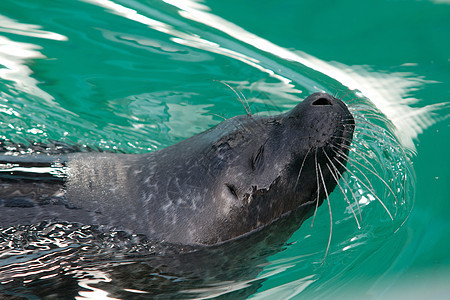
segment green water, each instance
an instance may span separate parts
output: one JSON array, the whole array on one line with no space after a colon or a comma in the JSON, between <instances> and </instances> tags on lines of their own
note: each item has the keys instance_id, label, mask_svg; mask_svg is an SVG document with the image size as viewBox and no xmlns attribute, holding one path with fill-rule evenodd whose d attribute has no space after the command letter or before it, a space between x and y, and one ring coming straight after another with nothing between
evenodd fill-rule
<instances>
[{"instance_id":1,"label":"green water","mask_svg":"<svg viewBox=\"0 0 450 300\"><path fill-rule=\"evenodd\" d=\"M319 209L312 228L310 219L294 234L285 250L270 257L258 278L264 279L254 296L264 298L390 298L403 297L444 299L450 292L445 283L450 280L450 220L447 216L450 208L448 187L450 183L448 106L438 105L450 101L450 1L444 1L221 1L126 1L90 0L83 1L1 0L0 7L0 113L1 136L16 142L57 140L128 152L140 153L163 148L219 123L223 118L245 113L234 93L219 81L228 83L248 98L254 111L270 114L289 109L310 93L319 90L342 95L349 90L359 90L379 107L397 127L396 133L406 148L416 153L411 159L416 175L414 183L415 198L409 196L406 210L391 222L380 206L374 203L362 209L363 222L360 230L351 218L344 220L345 201L332 201L334 222L330 251L324 260L330 229L328 208L324 205ZM410 216L402 223L411 208Z\"/></svg>"}]
</instances>

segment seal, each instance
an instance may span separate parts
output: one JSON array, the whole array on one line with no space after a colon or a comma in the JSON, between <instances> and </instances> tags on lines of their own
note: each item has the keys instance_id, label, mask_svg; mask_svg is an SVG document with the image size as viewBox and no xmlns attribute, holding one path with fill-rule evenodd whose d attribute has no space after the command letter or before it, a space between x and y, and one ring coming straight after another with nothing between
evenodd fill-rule
<instances>
[{"instance_id":1,"label":"seal","mask_svg":"<svg viewBox=\"0 0 450 300\"><path fill-rule=\"evenodd\" d=\"M146 154L130 154L95 152L82 153L10 155L6 153L0 156L0 201L1 226L36 223L45 220L74 222L99 225L105 228L144 234L149 238L176 244L193 245L214 245L238 238L259 230L294 212L308 218L334 188L345 169L349 146L352 141L355 123L352 115L342 101L326 93L313 93L289 112L273 116L244 115L229 119L210 129L164 149Z\"/></svg>"}]
</instances>

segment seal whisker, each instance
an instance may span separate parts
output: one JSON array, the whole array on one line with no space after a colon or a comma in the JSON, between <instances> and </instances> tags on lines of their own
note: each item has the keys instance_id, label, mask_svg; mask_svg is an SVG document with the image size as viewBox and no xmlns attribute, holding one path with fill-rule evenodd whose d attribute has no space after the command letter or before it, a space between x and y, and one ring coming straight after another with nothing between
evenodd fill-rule
<instances>
[{"instance_id":1,"label":"seal whisker","mask_svg":"<svg viewBox=\"0 0 450 300\"><path fill-rule=\"evenodd\" d=\"M312 228L315 220L316 214L318 207L320 191L319 176L318 171L317 154L317 149L316 147L315 154L315 162L314 160L315 166L316 177L317 187L316 204L315 208L311 225L311 229Z\"/></svg>"},{"instance_id":2,"label":"seal whisker","mask_svg":"<svg viewBox=\"0 0 450 300\"><path fill-rule=\"evenodd\" d=\"M379 137L386 137L390 140L395 143L395 144L396 145L390 144L392 146L399 147L401 146L397 139L390 133L385 129L384 128L377 125L368 123L373 128L364 128L364 131L369 131L375 133L379 135ZM373 136L366 134L368 133L363 132L359 132L359 134L364 134L369 137L373 137Z\"/></svg>"},{"instance_id":3,"label":"seal whisker","mask_svg":"<svg viewBox=\"0 0 450 300\"><path fill-rule=\"evenodd\" d=\"M348 100L344 100L346 101L342 100L342 101L351 105L359 105L361 104L356 104L354 103L359 103L363 100L358 97L355 97ZM355 101L355 100L359 100L360 101Z\"/></svg>"},{"instance_id":4,"label":"seal whisker","mask_svg":"<svg viewBox=\"0 0 450 300\"><path fill-rule=\"evenodd\" d=\"M298 184L301 173L304 166L304 164L306 160L307 156L308 156L311 149L310 147L307 152L302 162L299 172L297 177L295 187L294 185L294 190L295 190Z\"/></svg>"},{"instance_id":5,"label":"seal whisker","mask_svg":"<svg viewBox=\"0 0 450 300\"><path fill-rule=\"evenodd\" d=\"M374 190L370 188L362 181L360 181L361 184L369 190L371 191L373 197L374 197L378 200L385 210L391 219L392 221L393 219L393 218L390 212L384 203L376 194ZM357 178L358 178L355 173L350 170L343 164L338 160L335 157L335 159L344 169Z\"/></svg>"},{"instance_id":6,"label":"seal whisker","mask_svg":"<svg viewBox=\"0 0 450 300\"><path fill-rule=\"evenodd\" d=\"M356 158L353 158L348 155L347 158L348 159L354 162L360 164L358 165L364 166L364 168L368 170L373 174L377 173L376 172L376 169L370 161L364 156L360 153L355 150L355 149L347 147L342 147L345 148L346 148L353 153L357 155L362 159L368 164L372 167L372 170L369 170L369 167L365 166L359 162ZM377 156L376 159L378 160ZM377 176L379 176L378 174Z\"/></svg>"},{"instance_id":7,"label":"seal whisker","mask_svg":"<svg viewBox=\"0 0 450 300\"><path fill-rule=\"evenodd\" d=\"M252 114L250 106L247 99L244 94L243 94L241 90L238 90L238 93L243 97L241 98L245 101L246 105L248 108L251 114Z\"/></svg>"},{"instance_id":8,"label":"seal whisker","mask_svg":"<svg viewBox=\"0 0 450 300\"><path fill-rule=\"evenodd\" d=\"M407 157L408 157L407 153L405 151L397 140L387 135L385 136L379 135L381 136L374 136L363 132L360 132L357 134L362 135L371 138L375 138L378 140L376 141L382 142L393 148L398 149L400 149L403 155ZM390 140L391 140L396 143L394 144L392 143L387 140L383 139L380 138L382 137L386 137ZM372 129L365 128L364 130L370 131L376 133L380 133L375 130L370 130Z\"/></svg>"},{"instance_id":9,"label":"seal whisker","mask_svg":"<svg viewBox=\"0 0 450 300\"><path fill-rule=\"evenodd\" d=\"M361 109L365 108L366 111L376 111L377 108L374 106L370 104L365 100L357 97L353 99L358 99L360 101L355 103L357 104L352 104L350 108L352 111L358 109L362 110Z\"/></svg>"},{"instance_id":10,"label":"seal whisker","mask_svg":"<svg viewBox=\"0 0 450 300\"><path fill-rule=\"evenodd\" d=\"M378 120L383 122L387 124L390 124L390 122L386 120L380 119L379 118L377 119L373 117L364 115L363 114L360 118L356 118L355 121L355 123L361 125L363 124L369 128L374 128L381 129L379 130L383 132L382 133L386 134L392 137L394 137L394 135L383 127L375 123L371 122L370 122L366 119Z\"/></svg>"},{"instance_id":11,"label":"seal whisker","mask_svg":"<svg viewBox=\"0 0 450 300\"><path fill-rule=\"evenodd\" d=\"M333 95L334 98L338 98L338 93L341 92L337 89L335 89Z\"/></svg>"},{"instance_id":12,"label":"seal whisker","mask_svg":"<svg viewBox=\"0 0 450 300\"><path fill-rule=\"evenodd\" d=\"M358 156L371 166L373 170L376 170L375 166L364 156L368 154L358 152L355 147L351 147L344 144L339 145L343 148L344 148ZM347 156L350 157L350 155Z\"/></svg>"},{"instance_id":13,"label":"seal whisker","mask_svg":"<svg viewBox=\"0 0 450 300\"><path fill-rule=\"evenodd\" d=\"M216 116L222 118L224 121L229 120L227 118L221 115L214 113L208 112L203 113L206 114L207 114Z\"/></svg>"},{"instance_id":14,"label":"seal whisker","mask_svg":"<svg viewBox=\"0 0 450 300\"><path fill-rule=\"evenodd\" d=\"M344 92L345 91L341 91L337 89L336 90L334 94L334 97L340 99L338 100L343 101L343 98L349 94L352 91L348 89L347 92L346 92L342 95L344 96L338 97L338 95L340 92Z\"/></svg>"},{"instance_id":15,"label":"seal whisker","mask_svg":"<svg viewBox=\"0 0 450 300\"><path fill-rule=\"evenodd\" d=\"M357 224L359 230L361 227L355 212L352 206L350 201L347 196L344 190L340 184L339 181L338 177L337 177L339 173L337 169L334 165L329 157L324 150L323 152L327 158L332 167L333 167L334 171L331 169L329 164L327 162L327 166L333 178L335 179L336 183L344 196L345 199L348 204L348 205L351 210ZM361 213L358 202L356 201L361 220L362 220ZM335 171L336 173L336 174L334 173Z\"/></svg>"},{"instance_id":16,"label":"seal whisker","mask_svg":"<svg viewBox=\"0 0 450 300\"><path fill-rule=\"evenodd\" d=\"M352 104L351 107L348 109L351 110L353 112L374 113L375 113L378 111L377 107L374 106L364 102L360 102L362 103Z\"/></svg>"},{"instance_id":17,"label":"seal whisker","mask_svg":"<svg viewBox=\"0 0 450 300\"><path fill-rule=\"evenodd\" d=\"M341 125L348 125L355 126L355 124L351 124L346 121L350 121L354 120L354 119L346 117L343 117L341 120Z\"/></svg>"},{"instance_id":18,"label":"seal whisker","mask_svg":"<svg viewBox=\"0 0 450 300\"><path fill-rule=\"evenodd\" d=\"M358 168L354 165L352 164L353 167L360 172L367 181L368 182L370 186L372 191L374 191L374 189L370 181L366 175ZM346 154L339 149L339 151L333 150L346 158L348 163L350 163L350 159L354 161L356 161L352 158L351 158ZM338 148L337 147L333 145L330 146Z\"/></svg>"},{"instance_id":19,"label":"seal whisker","mask_svg":"<svg viewBox=\"0 0 450 300\"><path fill-rule=\"evenodd\" d=\"M333 97L334 97L340 100L340 101L344 101L342 99L348 94L352 91L351 90L347 88L348 89L343 89L335 88L334 91ZM341 93L341 92L345 94L341 97L338 97L339 93ZM348 92L345 92L346 91Z\"/></svg>"},{"instance_id":20,"label":"seal whisker","mask_svg":"<svg viewBox=\"0 0 450 300\"><path fill-rule=\"evenodd\" d=\"M369 127L367 128L379 129L382 133L387 135L393 138L395 138L394 134L383 127L375 123L371 122L370 122L366 119L377 120L384 122L382 123L388 124L392 124L389 120L383 117L376 115L378 116L374 117L373 118L371 114L364 113L362 114L356 115L355 120L355 124L361 125L363 124L368 127L363 127L365 128Z\"/></svg>"},{"instance_id":21,"label":"seal whisker","mask_svg":"<svg viewBox=\"0 0 450 300\"><path fill-rule=\"evenodd\" d=\"M363 155L368 156L373 159L377 161L381 166L382 164L382 163L377 156L371 156L363 151L358 152L356 151L357 149L364 150L373 150L365 144L359 143L353 143L351 147L343 144L339 145L347 149L353 153L357 153L362 156ZM341 137L341 138L350 142L352 142L350 139L346 139L345 137ZM376 170L376 168L366 159L367 162L372 165L373 169Z\"/></svg>"},{"instance_id":22,"label":"seal whisker","mask_svg":"<svg viewBox=\"0 0 450 300\"><path fill-rule=\"evenodd\" d=\"M353 112L363 112L355 117L360 117L365 115L367 114L371 114L376 115L376 108L366 104L354 104L356 105L352 105L349 109L350 110Z\"/></svg>"},{"instance_id":23,"label":"seal whisker","mask_svg":"<svg viewBox=\"0 0 450 300\"><path fill-rule=\"evenodd\" d=\"M250 109L250 105L248 104L247 97L246 99L243 93L239 91L242 96L242 99L239 95L234 88L231 87L228 83L224 82L223 83L231 89L238 97L245 109L245 112L246 110L248 116L251 116L252 114L252 110Z\"/></svg>"},{"instance_id":24,"label":"seal whisker","mask_svg":"<svg viewBox=\"0 0 450 300\"><path fill-rule=\"evenodd\" d=\"M398 203L398 200L395 194L392 189L387 183L384 179L375 172L369 168L362 164L356 160L352 159L349 156L347 162L351 164L352 166L358 170L363 174L362 171L353 164L352 161L358 164L363 167L370 172L375 176L381 181L383 182L383 183L388 189L395 199L396 203Z\"/></svg>"},{"instance_id":25,"label":"seal whisker","mask_svg":"<svg viewBox=\"0 0 450 300\"><path fill-rule=\"evenodd\" d=\"M362 218L360 206L356 196L353 192L353 190L347 180L342 176L341 178L347 186L348 186L356 205L358 209L358 212L362 223ZM343 155L344 159L350 159L350 157L344 153L338 153L336 150L332 149L335 154L339 155ZM339 171L334 164L330 161L331 164L336 171L336 174L340 173ZM374 192L373 189L372 192Z\"/></svg>"},{"instance_id":26,"label":"seal whisker","mask_svg":"<svg viewBox=\"0 0 450 300\"><path fill-rule=\"evenodd\" d=\"M327 191L326 186L322 172L320 165L318 165L319 172L320 174L321 180L323 184L324 189L328 205L329 210L330 222L330 232L327 247L325 254L325 255L321 264L322 266L327 256L328 252L330 248L332 236L333 222L332 215L331 204L329 199L329 195Z\"/></svg>"},{"instance_id":27,"label":"seal whisker","mask_svg":"<svg viewBox=\"0 0 450 300\"><path fill-rule=\"evenodd\" d=\"M349 183L345 178L344 176L342 177L341 177L344 182L349 189L357 207L359 216L362 224L362 218L361 209L359 203L359 202ZM337 168L336 168L333 163L333 166L336 170L337 172Z\"/></svg>"},{"instance_id":28,"label":"seal whisker","mask_svg":"<svg viewBox=\"0 0 450 300\"><path fill-rule=\"evenodd\" d=\"M368 147L368 145L361 143L353 143L353 148L349 147L345 145L341 145L342 147L347 149L353 153L357 153L360 157L367 156L376 161L379 165L383 165L383 163L382 163L377 155L373 155L373 156L368 154L363 151L355 151L358 149L364 150L362 149L370 150L374 150L370 147ZM364 158L367 163L371 165L374 171L377 169L370 163L370 161L366 158ZM345 137L341 137L342 139L346 139Z\"/></svg>"},{"instance_id":29,"label":"seal whisker","mask_svg":"<svg viewBox=\"0 0 450 300\"><path fill-rule=\"evenodd\" d=\"M235 93L239 100L242 104L243 105L246 112L248 116L251 116L252 114L249 104L246 98L245 98L242 93L243 99L241 97L233 87L232 87L227 83L223 81L214 80L221 83L225 85L229 88Z\"/></svg>"},{"instance_id":30,"label":"seal whisker","mask_svg":"<svg viewBox=\"0 0 450 300\"><path fill-rule=\"evenodd\" d=\"M358 118L361 119L369 119L378 120L386 123L390 123L392 121L390 121L385 117L381 115L373 113L362 112L361 117L365 117L363 118ZM364 110L359 110L354 111L357 112L364 111Z\"/></svg>"}]
</instances>

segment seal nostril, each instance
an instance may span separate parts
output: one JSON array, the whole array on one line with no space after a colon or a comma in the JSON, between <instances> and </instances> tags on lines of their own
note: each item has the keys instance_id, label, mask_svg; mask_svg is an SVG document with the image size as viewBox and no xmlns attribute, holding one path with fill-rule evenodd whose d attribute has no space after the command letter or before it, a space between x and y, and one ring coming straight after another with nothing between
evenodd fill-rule
<instances>
[{"instance_id":1,"label":"seal nostril","mask_svg":"<svg viewBox=\"0 0 450 300\"><path fill-rule=\"evenodd\" d=\"M332 105L330 100L325 98L320 98L318 99L314 101L313 101L311 105L323 106L326 105Z\"/></svg>"}]
</instances>

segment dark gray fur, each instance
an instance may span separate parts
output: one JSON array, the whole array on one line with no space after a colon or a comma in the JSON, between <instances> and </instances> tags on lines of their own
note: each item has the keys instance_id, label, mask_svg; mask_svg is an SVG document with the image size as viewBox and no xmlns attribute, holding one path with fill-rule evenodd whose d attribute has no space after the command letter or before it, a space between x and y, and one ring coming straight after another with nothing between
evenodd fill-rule
<instances>
[{"instance_id":1,"label":"dark gray fur","mask_svg":"<svg viewBox=\"0 0 450 300\"><path fill-rule=\"evenodd\" d=\"M306 217L326 196L322 181L318 178L316 160L322 171L328 194L335 188L336 182L327 166L330 158L338 170L337 177L343 172L343 165L353 133L354 120L344 103L328 94L317 93L308 97L289 112L275 116L239 116L223 122L215 127L162 150L146 154L86 153L73 153L58 155L47 155L41 154L17 156L4 154L0 158L0 163L6 166L0 174L0 226L33 223L49 219L101 225L109 229L117 229L146 235L150 238L171 243L190 244L217 244L258 230L293 211L301 210ZM50 172L36 172L40 167L54 170ZM317 187L318 179L320 183L318 198Z\"/></svg>"}]
</instances>

